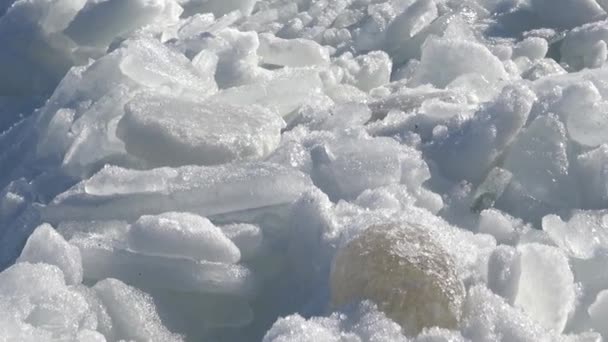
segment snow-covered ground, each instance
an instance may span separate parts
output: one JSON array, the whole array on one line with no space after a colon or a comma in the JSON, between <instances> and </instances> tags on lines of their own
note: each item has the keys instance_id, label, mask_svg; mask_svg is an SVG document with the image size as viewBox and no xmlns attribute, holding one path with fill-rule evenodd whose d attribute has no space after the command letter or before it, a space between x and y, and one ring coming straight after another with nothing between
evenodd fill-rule
<instances>
[{"instance_id":1,"label":"snow-covered ground","mask_svg":"<svg viewBox=\"0 0 608 342\"><path fill-rule=\"evenodd\" d=\"M597 342L608 336L608 0L5 0L0 5L0 341L293 341L536 342Z\"/></svg>"}]
</instances>

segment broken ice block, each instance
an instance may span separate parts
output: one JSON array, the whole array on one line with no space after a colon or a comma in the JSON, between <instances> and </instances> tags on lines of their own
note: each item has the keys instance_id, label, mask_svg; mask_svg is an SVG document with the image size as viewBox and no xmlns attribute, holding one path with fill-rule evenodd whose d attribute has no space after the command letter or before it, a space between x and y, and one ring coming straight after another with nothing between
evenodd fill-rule
<instances>
[{"instance_id":1,"label":"broken ice block","mask_svg":"<svg viewBox=\"0 0 608 342\"><path fill-rule=\"evenodd\" d=\"M309 178L297 170L270 163L243 163L215 167L187 166L176 168L162 168L150 170L133 170L112 166L107 166L87 180L81 182L58 196L47 206L41 208L42 215L48 222L58 222L68 220L106 220L119 219L134 220L145 214L158 214L169 211L187 211L206 216L286 204L295 200L303 192L310 188L312 183Z\"/></svg>"}]
</instances>

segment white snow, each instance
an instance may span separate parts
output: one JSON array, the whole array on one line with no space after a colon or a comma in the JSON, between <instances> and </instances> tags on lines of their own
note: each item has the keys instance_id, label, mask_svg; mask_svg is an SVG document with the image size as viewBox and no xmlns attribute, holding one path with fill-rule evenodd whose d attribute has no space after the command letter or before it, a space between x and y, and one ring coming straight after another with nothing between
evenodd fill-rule
<instances>
[{"instance_id":1,"label":"white snow","mask_svg":"<svg viewBox=\"0 0 608 342\"><path fill-rule=\"evenodd\" d=\"M0 341L360 341L469 342L504 341L599 342L608 338L608 0L7 0L0 3Z\"/></svg>"}]
</instances>

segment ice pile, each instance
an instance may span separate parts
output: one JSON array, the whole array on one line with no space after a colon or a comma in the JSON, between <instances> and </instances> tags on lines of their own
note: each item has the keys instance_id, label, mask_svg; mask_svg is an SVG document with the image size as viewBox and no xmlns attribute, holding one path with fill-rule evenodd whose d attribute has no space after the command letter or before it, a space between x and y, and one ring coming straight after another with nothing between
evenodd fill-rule
<instances>
[{"instance_id":1,"label":"ice pile","mask_svg":"<svg viewBox=\"0 0 608 342\"><path fill-rule=\"evenodd\" d=\"M597 341L608 338L608 166L608 0L11 0L0 3L0 334L12 341L243 341L399 341Z\"/></svg>"}]
</instances>

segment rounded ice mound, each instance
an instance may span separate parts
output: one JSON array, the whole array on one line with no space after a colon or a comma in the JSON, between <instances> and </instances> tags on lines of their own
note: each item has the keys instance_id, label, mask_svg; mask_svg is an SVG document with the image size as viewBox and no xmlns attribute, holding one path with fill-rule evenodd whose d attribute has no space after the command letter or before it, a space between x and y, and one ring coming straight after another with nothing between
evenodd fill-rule
<instances>
[{"instance_id":1,"label":"rounded ice mound","mask_svg":"<svg viewBox=\"0 0 608 342\"><path fill-rule=\"evenodd\" d=\"M200 260L216 262L235 263L239 261L240 257L239 248L223 234L221 230L204 217L188 213L169 212L159 215L145 215L139 218L131 227L128 238L130 249L146 254L173 257L185 257Z\"/></svg>"},{"instance_id":2,"label":"rounded ice mound","mask_svg":"<svg viewBox=\"0 0 608 342\"><path fill-rule=\"evenodd\" d=\"M356 300L368 299L374 301L387 316L399 323L407 334L416 334L426 327L456 328L460 320L462 304L465 296L464 285L457 275L455 262L448 253L424 227L412 223L373 226L367 229L338 252L333 263L330 277L331 301L333 306L341 306Z\"/></svg>"}]
</instances>

